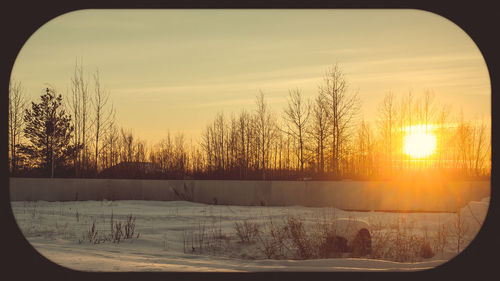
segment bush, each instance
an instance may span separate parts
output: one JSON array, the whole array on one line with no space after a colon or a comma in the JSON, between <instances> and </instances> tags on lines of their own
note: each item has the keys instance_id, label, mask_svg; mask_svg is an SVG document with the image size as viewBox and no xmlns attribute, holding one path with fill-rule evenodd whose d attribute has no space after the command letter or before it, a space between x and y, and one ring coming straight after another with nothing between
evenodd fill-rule
<instances>
[{"instance_id":1,"label":"bush","mask_svg":"<svg viewBox=\"0 0 500 281\"><path fill-rule=\"evenodd\" d=\"M372 249L372 245L370 232L365 228L361 229L357 234L353 241L348 241L348 237L344 237L340 235L336 224L336 220L329 218L317 219L313 224L306 227L305 220L296 216L288 216L280 223L275 223L271 220L266 225L263 231L258 234L260 244L259 248L267 259L276 258L311 259L320 258L334 258L343 257L344 253L353 252L353 256L364 256L370 253ZM354 225L354 221L349 220L349 225Z\"/></svg>"},{"instance_id":2,"label":"bush","mask_svg":"<svg viewBox=\"0 0 500 281\"><path fill-rule=\"evenodd\" d=\"M372 244L370 232L365 228L362 228L356 235L352 243L351 248L353 257L359 257L364 256L371 253L372 248Z\"/></svg>"},{"instance_id":3,"label":"bush","mask_svg":"<svg viewBox=\"0 0 500 281\"><path fill-rule=\"evenodd\" d=\"M382 229L381 224L374 228L372 232L373 236L373 245L371 257L374 258L382 258L392 260L399 262L414 262L420 259L422 247L426 240L425 238L418 235L414 232L413 226L407 223L405 217L399 219L386 230Z\"/></svg>"},{"instance_id":4,"label":"bush","mask_svg":"<svg viewBox=\"0 0 500 281\"><path fill-rule=\"evenodd\" d=\"M424 242L421 247L420 252L420 256L425 259L432 258L435 254L432 249L429 242Z\"/></svg>"},{"instance_id":5,"label":"bush","mask_svg":"<svg viewBox=\"0 0 500 281\"><path fill-rule=\"evenodd\" d=\"M346 238L332 234L328 234L322 246L320 246L320 254L322 258L330 258L335 257L333 258L340 257L342 252L343 253L344 253L349 251L348 242Z\"/></svg>"},{"instance_id":6,"label":"bush","mask_svg":"<svg viewBox=\"0 0 500 281\"><path fill-rule=\"evenodd\" d=\"M285 257L285 252L284 254L286 248L285 241L287 237L287 230L282 225L278 225L273 222L271 218L265 226L265 230L262 232L258 232L257 236L260 243L258 248L264 255L267 259L275 258L277 259Z\"/></svg>"},{"instance_id":7,"label":"bush","mask_svg":"<svg viewBox=\"0 0 500 281\"><path fill-rule=\"evenodd\" d=\"M302 259L308 259L313 257L315 253L314 248L314 244L313 239L309 236L305 230L304 225L301 219L297 217L289 216L286 221L285 230L288 236L292 243L291 243L294 248L296 252L296 257Z\"/></svg>"},{"instance_id":8,"label":"bush","mask_svg":"<svg viewBox=\"0 0 500 281\"><path fill-rule=\"evenodd\" d=\"M249 222L245 219L242 223L237 222L236 221L234 226L236 233L236 234L242 243L250 243L254 241L258 236L260 229L259 225L256 223Z\"/></svg>"}]
</instances>

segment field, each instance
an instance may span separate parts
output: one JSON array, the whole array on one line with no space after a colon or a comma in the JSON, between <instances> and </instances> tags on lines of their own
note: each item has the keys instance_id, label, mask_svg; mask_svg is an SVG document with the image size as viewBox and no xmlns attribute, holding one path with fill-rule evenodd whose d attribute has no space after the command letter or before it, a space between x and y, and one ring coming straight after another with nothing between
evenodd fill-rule
<instances>
[{"instance_id":1,"label":"field","mask_svg":"<svg viewBox=\"0 0 500 281\"><path fill-rule=\"evenodd\" d=\"M478 232L486 214L489 204L489 197L482 200L470 202L457 213L413 213L349 212L333 208L248 206L211 205L181 201L82 201L60 202L30 201L10 202L15 218L24 235L34 248L49 260L68 268L81 271L321 271L369 271L420 270L435 267L451 259L466 247ZM325 252L324 237L331 231L341 234L339 221L350 226L358 224L367 225L371 235L371 252L360 255L343 251Z\"/></svg>"}]
</instances>

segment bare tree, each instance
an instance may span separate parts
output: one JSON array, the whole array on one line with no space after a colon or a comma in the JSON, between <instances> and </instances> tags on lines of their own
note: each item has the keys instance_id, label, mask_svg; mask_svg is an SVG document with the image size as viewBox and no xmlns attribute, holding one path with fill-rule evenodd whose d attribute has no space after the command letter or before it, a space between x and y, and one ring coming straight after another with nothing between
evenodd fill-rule
<instances>
[{"instance_id":1,"label":"bare tree","mask_svg":"<svg viewBox=\"0 0 500 281\"><path fill-rule=\"evenodd\" d=\"M404 100L403 103L404 101L406 105L405 109L406 107L407 126L411 132L412 127L414 124L413 122L415 121L413 117L414 115L414 98L411 90L410 92L409 90L408 95Z\"/></svg>"},{"instance_id":2,"label":"bare tree","mask_svg":"<svg viewBox=\"0 0 500 281\"><path fill-rule=\"evenodd\" d=\"M422 110L423 114L423 125L424 123L426 129L426 133L428 133L428 126L433 122L435 111L434 103L435 97L434 93L430 91L426 91L424 95L423 106Z\"/></svg>"},{"instance_id":3,"label":"bare tree","mask_svg":"<svg viewBox=\"0 0 500 281\"><path fill-rule=\"evenodd\" d=\"M304 145L306 133L308 122L310 115L311 110L311 106L309 102L305 103L302 98L301 91L298 89L294 89L296 90L289 91L289 99L287 108L285 108L285 117L287 121L287 126L290 132L294 138L298 141L299 151L300 169L302 175L304 171Z\"/></svg>"},{"instance_id":4,"label":"bare tree","mask_svg":"<svg viewBox=\"0 0 500 281\"><path fill-rule=\"evenodd\" d=\"M23 114L25 107L26 103L21 82L17 82L12 79L9 84L9 121L8 125L9 127L10 157L11 163L10 167L11 175L16 176L18 159L17 158L17 145L19 144L23 125L24 125Z\"/></svg>"},{"instance_id":5,"label":"bare tree","mask_svg":"<svg viewBox=\"0 0 500 281\"><path fill-rule=\"evenodd\" d=\"M486 141L486 125L482 122L468 122L463 119L463 113L461 113L460 121L455 134L455 150L458 167L461 173L467 176L480 176L484 170L488 152L489 150Z\"/></svg>"},{"instance_id":6,"label":"bare tree","mask_svg":"<svg viewBox=\"0 0 500 281\"><path fill-rule=\"evenodd\" d=\"M175 173L177 177L182 177L184 176L186 172L187 162L188 161L185 146L184 135L181 133L179 133L175 136L174 141L174 167Z\"/></svg>"},{"instance_id":7,"label":"bare tree","mask_svg":"<svg viewBox=\"0 0 500 281\"><path fill-rule=\"evenodd\" d=\"M396 111L397 113L396 117L397 129L397 149L401 151L401 150L404 145L404 137L406 133L405 131L406 123L407 109L407 105L403 99L401 99ZM400 170L402 171L404 167L404 160L405 156L404 153L398 153L399 157Z\"/></svg>"},{"instance_id":8,"label":"bare tree","mask_svg":"<svg viewBox=\"0 0 500 281\"><path fill-rule=\"evenodd\" d=\"M103 150L105 157L104 156L105 162L104 167L110 167L117 164L119 160L119 133L115 123L115 112L113 109L113 113L108 126L106 131L105 129Z\"/></svg>"},{"instance_id":9,"label":"bare tree","mask_svg":"<svg viewBox=\"0 0 500 281\"><path fill-rule=\"evenodd\" d=\"M95 150L94 161L95 161L94 165L97 173L99 169L98 162L99 158L99 154L101 147L100 142L100 138L102 135L104 130L107 130L110 124L113 115L114 109L112 108L106 111L109 99L109 93L103 90L101 83L98 69L94 74L94 95L91 101L93 106L95 115L94 124L94 142Z\"/></svg>"},{"instance_id":10,"label":"bare tree","mask_svg":"<svg viewBox=\"0 0 500 281\"><path fill-rule=\"evenodd\" d=\"M192 138L190 141L190 151L191 157L190 155L191 161L190 160L191 166L191 171L192 175L199 175L203 170L203 162L204 164L203 154L201 150L194 144Z\"/></svg>"},{"instance_id":11,"label":"bare tree","mask_svg":"<svg viewBox=\"0 0 500 281\"><path fill-rule=\"evenodd\" d=\"M384 155L385 160L384 167L388 170L390 175L392 172L392 166L394 146L394 131L396 128L396 108L394 94L390 92L391 93L386 94L382 102L379 106L378 110L379 114L377 122L382 138L382 142L384 149Z\"/></svg>"},{"instance_id":12,"label":"bare tree","mask_svg":"<svg viewBox=\"0 0 500 281\"><path fill-rule=\"evenodd\" d=\"M75 65L73 77L71 79L71 88L72 94L69 100L69 107L73 117L74 136L73 141L73 146L76 148L74 152L74 160L75 176L81 176L82 171L86 166L87 158L86 160L87 148L87 139L86 130L88 125L87 120L89 99L88 92L88 82L85 78L82 64L77 61Z\"/></svg>"},{"instance_id":13,"label":"bare tree","mask_svg":"<svg viewBox=\"0 0 500 281\"><path fill-rule=\"evenodd\" d=\"M374 143L371 128L369 124L362 119L357 132L357 147L356 151L358 155L358 161L354 163L357 167L359 175L368 177L373 175L374 169L373 165Z\"/></svg>"},{"instance_id":14,"label":"bare tree","mask_svg":"<svg viewBox=\"0 0 500 281\"><path fill-rule=\"evenodd\" d=\"M487 158L488 150L486 138L486 126L483 121L482 122L474 124L474 135L473 133L474 141L474 164L475 176L481 176L484 170L485 166L485 162Z\"/></svg>"},{"instance_id":15,"label":"bare tree","mask_svg":"<svg viewBox=\"0 0 500 281\"><path fill-rule=\"evenodd\" d=\"M343 155L342 154L345 150L350 132L349 132L353 125L354 119L360 108L360 103L356 94L347 94L348 85L343 72L338 64L336 64L328 69L324 76L323 83L319 88L319 92L327 100L329 117L332 152L331 159L332 163L331 167L334 175L339 176L339 166Z\"/></svg>"},{"instance_id":16,"label":"bare tree","mask_svg":"<svg viewBox=\"0 0 500 281\"><path fill-rule=\"evenodd\" d=\"M247 177L248 175L249 150L251 138L251 117L249 113L244 110L240 113L238 120L238 124L239 136L240 140L239 143L239 154L240 178Z\"/></svg>"},{"instance_id":17,"label":"bare tree","mask_svg":"<svg viewBox=\"0 0 500 281\"><path fill-rule=\"evenodd\" d=\"M312 124L310 133L312 137L315 141L315 146L314 151L316 152L317 168L319 174L323 174L325 170L325 160L326 144L328 136L328 105L324 95L319 94L315 99L314 105L312 109Z\"/></svg>"},{"instance_id":18,"label":"bare tree","mask_svg":"<svg viewBox=\"0 0 500 281\"><path fill-rule=\"evenodd\" d=\"M135 148L132 150L134 151L133 156L133 161L138 163L141 162L145 162L147 153L147 145L146 141L137 138L135 142Z\"/></svg>"},{"instance_id":19,"label":"bare tree","mask_svg":"<svg viewBox=\"0 0 500 281\"><path fill-rule=\"evenodd\" d=\"M132 162L136 153L135 152L135 146L136 146L132 132L128 131L123 128L121 128L121 147L122 145L120 160L121 158L121 162Z\"/></svg>"},{"instance_id":20,"label":"bare tree","mask_svg":"<svg viewBox=\"0 0 500 281\"><path fill-rule=\"evenodd\" d=\"M450 112L450 107L445 105L441 106L437 115L437 119L436 123L437 127L436 131L437 137L440 142L437 151L437 167L441 169L445 167L445 163L448 161L450 146L451 148L451 142L452 138L451 138L449 133L450 129L448 123L448 119Z\"/></svg>"},{"instance_id":21,"label":"bare tree","mask_svg":"<svg viewBox=\"0 0 500 281\"><path fill-rule=\"evenodd\" d=\"M207 125L206 129L203 131L200 145L204 151L206 156L206 170L209 175L211 174L213 167L213 147L214 145L212 140L213 138L213 131L211 125Z\"/></svg>"},{"instance_id":22,"label":"bare tree","mask_svg":"<svg viewBox=\"0 0 500 281\"><path fill-rule=\"evenodd\" d=\"M260 154L262 174L262 179L265 180L266 178L266 166L268 165L267 160L269 153L271 142L273 137L275 133L275 123L272 116L267 104L264 99L264 94L261 90L260 93L257 97L256 103L257 107L256 114L256 127L258 134L259 143L260 149Z\"/></svg>"},{"instance_id":23,"label":"bare tree","mask_svg":"<svg viewBox=\"0 0 500 281\"><path fill-rule=\"evenodd\" d=\"M215 141L214 140L215 148L215 152L216 152L215 156L217 168L216 168L219 172L224 171L225 167L225 151L224 146L225 130L226 126L223 111L217 114L213 125L214 129L214 133Z\"/></svg>"},{"instance_id":24,"label":"bare tree","mask_svg":"<svg viewBox=\"0 0 500 281\"><path fill-rule=\"evenodd\" d=\"M233 112L231 115L231 119L229 124L229 128L227 131L228 135L226 138L226 145L227 147L226 152L228 160L228 171L232 174L237 166L238 165L237 161L238 145L238 139L239 141L238 134L238 122Z\"/></svg>"}]
</instances>

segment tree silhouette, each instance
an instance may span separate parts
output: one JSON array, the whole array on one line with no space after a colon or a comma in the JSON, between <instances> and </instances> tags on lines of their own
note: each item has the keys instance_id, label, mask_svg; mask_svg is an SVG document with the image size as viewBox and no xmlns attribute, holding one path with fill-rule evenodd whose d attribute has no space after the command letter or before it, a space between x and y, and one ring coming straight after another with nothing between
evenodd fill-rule
<instances>
[{"instance_id":1,"label":"tree silhouette","mask_svg":"<svg viewBox=\"0 0 500 281\"><path fill-rule=\"evenodd\" d=\"M257 107L256 114L256 126L258 134L260 154L261 158L262 179L266 181L266 167L269 165L267 161L270 150L272 140L275 136L276 131L275 128L275 122L268 106L264 99L264 93L261 91L257 98L256 103Z\"/></svg>"},{"instance_id":2,"label":"tree silhouette","mask_svg":"<svg viewBox=\"0 0 500 281\"><path fill-rule=\"evenodd\" d=\"M41 103L36 103L32 102L31 108L26 109L24 117L25 127L23 132L29 143L25 145L19 145L19 151L25 155L27 159L31 160L35 167L40 168L45 171L47 176L54 177L54 171L55 167L63 167L73 154L74 147L69 144L72 137L73 129L71 125L71 116L66 114L65 110L62 107L62 96L58 94L57 98L54 90L47 88L46 93L41 96Z\"/></svg>"},{"instance_id":3,"label":"tree silhouette","mask_svg":"<svg viewBox=\"0 0 500 281\"><path fill-rule=\"evenodd\" d=\"M336 64L326 70L323 80L323 84L319 86L320 95L323 95L328 105L328 111L331 146L331 169L336 177L340 176L340 166L350 138L350 131L354 125L355 118L360 109L360 102L356 93L352 94L348 94L348 84L344 73L338 64Z\"/></svg>"},{"instance_id":4,"label":"tree silhouette","mask_svg":"<svg viewBox=\"0 0 500 281\"><path fill-rule=\"evenodd\" d=\"M25 98L22 87L20 82L12 80L9 85L9 124L8 122L9 130L9 140L10 144L9 148L10 152L10 161L11 175L16 175L18 163L17 152L16 148L20 142L20 140L23 124L24 126L22 116L25 106Z\"/></svg>"},{"instance_id":5,"label":"tree silhouette","mask_svg":"<svg viewBox=\"0 0 500 281\"><path fill-rule=\"evenodd\" d=\"M288 131L292 134L293 138L298 141L298 156L300 163L300 172L303 173L304 171L304 146L307 127L308 122L311 110L310 103L304 103L300 89L289 91L289 95L290 99L288 102L288 107L285 108L285 117L287 121Z\"/></svg>"},{"instance_id":6,"label":"tree silhouette","mask_svg":"<svg viewBox=\"0 0 500 281\"><path fill-rule=\"evenodd\" d=\"M489 177L491 169L491 125L488 120L476 121L453 115L449 105L440 104L431 89L415 97L411 91L407 95L389 92L379 104L373 127L369 121L359 120L361 105L356 92L351 93L344 71L337 63L326 70L313 103L303 99L299 89L289 91L289 99L282 118L275 117L261 90L256 98L255 108L251 111L244 109L238 114L218 112L201 133L198 140L187 140L182 133L171 138L170 134L158 143L151 145L127 129L118 127L114 108L107 108L109 94L102 88L98 70L94 76L94 84L91 91L81 64L77 62L66 106L68 116L61 105L62 97L49 88L42 96L40 103L25 104L21 83L12 81L9 86L9 163L12 176L39 176L42 170L46 176L56 176L100 177L99 171L118 165L134 167L158 167L154 173L146 173L141 176L168 179L192 178L197 179L282 180L301 179L327 180L350 179L382 180L406 177L419 177L427 173L444 178L469 179ZM403 151L406 136L412 133L412 126L425 126L426 133L436 136L436 149L427 159L414 159ZM111 176L130 178L126 170L119 170ZM60 173L59 168L67 169L65 174ZM93 111L89 111L88 105L93 105ZM68 167L75 171L70 175Z\"/></svg>"},{"instance_id":7,"label":"tree silhouette","mask_svg":"<svg viewBox=\"0 0 500 281\"><path fill-rule=\"evenodd\" d=\"M314 149L316 156L317 167L317 171L319 175L323 175L325 168L325 153L327 149L328 127L328 105L326 102L324 95L319 94L315 99L312 109L312 124L310 132L311 137L314 141Z\"/></svg>"}]
</instances>

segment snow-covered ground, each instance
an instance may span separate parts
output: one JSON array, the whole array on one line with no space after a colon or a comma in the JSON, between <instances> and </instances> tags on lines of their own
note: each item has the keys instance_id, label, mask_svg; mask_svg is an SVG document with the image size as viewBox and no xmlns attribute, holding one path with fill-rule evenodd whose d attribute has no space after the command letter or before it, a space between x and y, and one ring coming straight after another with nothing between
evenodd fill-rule
<instances>
[{"instance_id":1,"label":"snow-covered ground","mask_svg":"<svg viewBox=\"0 0 500 281\"><path fill-rule=\"evenodd\" d=\"M447 261L457 254L457 238L460 238L460 251L473 239L485 217L489 203L489 197L479 202L471 202L460 211L460 218L454 213L394 213L372 212L348 212L333 208L236 206L210 205L181 201L133 201L11 202L15 218L24 235L36 250L51 261L68 268L84 271L357 271L420 270L434 267ZM282 255L267 259L264 242L271 229L280 225L289 217L298 218L312 235L315 226L338 219L368 223L372 237L372 254L355 259L347 252L336 258L301 259L295 255L290 243ZM121 222L123 227L131 214L134 219L129 226L135 224L133 238L122 240L118 243L108 240L95 244L90 242L89 233L93 233L94 241L111 235L111 218L114 224ZM250 242L242 242L236 232L235 222L241 225L245 221L259 227L261 238L254 237ZM408 253L423 239L428 241L434 253L434 257L426 258Z\"/></svg>"}]
</instances>

